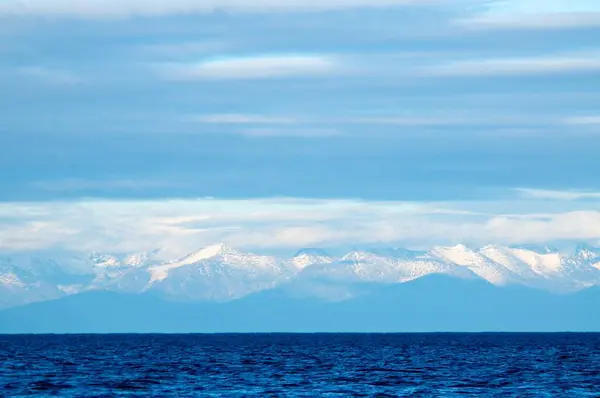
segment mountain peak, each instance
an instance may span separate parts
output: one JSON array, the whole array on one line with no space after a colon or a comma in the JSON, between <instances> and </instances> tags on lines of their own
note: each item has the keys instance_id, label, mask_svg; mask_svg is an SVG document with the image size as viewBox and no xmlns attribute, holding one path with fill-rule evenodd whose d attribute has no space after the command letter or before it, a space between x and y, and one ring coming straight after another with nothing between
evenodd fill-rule
<instances>
[{"instance_id":1,"label":"mountain peak","mask_svg":"<svg viewBox=\"0 0 600 398\"><path fill-rule=\"evenodd\" d=\"M573 252L574 255L586 260L594 260L600 257L600 249L597 248L585 243L578 244L574 249Z\"/></svg>"},{"instance_id":2,"label":"mountain peak","mask_svg":"<svg viewBox=\"0 0 600 398\"><path fill-rule=\"evenodd\" d=\"M193 263L227 254L236 253L239 251L229 247L224 243L222 242L214 245L207 246L199 250L184 257L180 262Z\"/></svg>"},{"instance_id":3,"label":"mountain peak","mask_svg":"<svg viewBox=\"0 0 600 398\"><path fill-rule=\"evenodd\" d=\"M311 256L328 257L329 255L327 252L321 249L317 248L303 248L299 250L298 250L294 256L295 257L297 257L305 255Z\"/></svg>"},{"instance_id":4,"label":"mountain peak","mask_svg":"<svg viewBox=\"0 0 600 398\"><path fill-rule=\"evenodd\" d=\"M299 250L293 258L292 263L299 269L303 269L311 265L320 264L327 264L332 262L334 260L324 250L315 248L305 248Z\"/></svg>"}]
</instances>

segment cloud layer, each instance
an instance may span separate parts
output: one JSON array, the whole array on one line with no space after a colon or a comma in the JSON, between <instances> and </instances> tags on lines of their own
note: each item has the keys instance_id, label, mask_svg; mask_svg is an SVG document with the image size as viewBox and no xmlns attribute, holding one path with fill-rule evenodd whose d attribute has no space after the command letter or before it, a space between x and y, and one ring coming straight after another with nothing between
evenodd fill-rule
<instances>
[{"instance_id":1,"label":"cloud layer","mask_svg":"<svg viewBox=\"0 0 600 398\"><path fill-rule=\"evenodd\" d=\"M222 239L235 246L276 248L320 245L375 244L426 245L430 243L520 243L561 239L597 239L598 227L600 78L598 2L512 0L508 1L280 0L165 1L118 0L5 0L0 2L0 182L0 247L5 250L57 247L72 249L133 251L165 246L182 253ZM264 197L314 198L309 200L268 200ZM193 199L214 196L224 200ZM531 187L516 192L511 187Z\"/></svg>"},{"instance_id":2,"label":"cloud layer","mask_svg":"<svg viewBox=\"0 0 600 398\"><path fill-rule=\"evenodd\" d=\"M179 255L219 241L247 249L258 248L276 250L312 246L328 247L381 245L423 247L433 244L451 244L455 243L484 244L490 243L517 244L548 242L559 240L600 240L600 205L597 194L585 197L529 190L524 192L532 203L522 202L516 197L509 201L439 203L429 202L388 202L345 200L276 199L221 200L215 199L152 201L95 201L0 204L0 250L31 250L54 248L73 250L132 252L162 248ZM578 198L594 198L594 202L572 202ZM548 200L561 204L558 209L549 204ZM531 207L537 208L539 212L531 212Z\"/></svg>"}]
</instances>

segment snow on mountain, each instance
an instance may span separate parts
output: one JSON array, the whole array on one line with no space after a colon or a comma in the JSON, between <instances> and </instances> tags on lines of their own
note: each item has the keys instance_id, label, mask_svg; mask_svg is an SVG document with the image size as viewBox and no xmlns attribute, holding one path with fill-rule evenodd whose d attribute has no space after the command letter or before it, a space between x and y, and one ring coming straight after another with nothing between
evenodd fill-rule
<instances>
[{"instance_id":1,"label":"snow on mountain","mask_svg":"<svg viewBox=\"0 0 600 398\"><path fill-rule=\"evenodd\" d=\"M577 290L600 284L600 276L598 264L600 264L600 249L594 248L586 245L576 247L573 255L569 256L561 255L561 268L558 277L559 281L566 280L570 282L574 290Z\"/></svg>"},{"instance_id":2,"label":"snow on mountain","mask_svg":"<svg viewBox=\"0 0 600 398\"><path fill-rule=\"evenodd\" d=\"M293 256L292 262L297 268L301 270L307 267L317 264L329 264L333 262L333 258L324 251L319 249L302 249L295 254L294 258Z\"/></svg>"},{"instance_id":3,"label":"snow on mountain","mask_svg":"<svg viewBox=\"0 0 600 398\"><path fill-rule=\"evenodd\" d=\"M117 254L93 252L88 255L88 259L93 263L96 272L101 269L116 268L141 267L146 265L153 264L160 262L159 255L162 251L160 249L156 249L148 252L121 254Z\"/></svg>"},{"instance_id":4,"label":"snow on mountain","mask_svg":"<svg viewBox=\"0 0 600 398\"><path fill-rule=\"evenodd\" d=\"M311 266L304 271L304 275L311 277L338 281L357 282L374 282L397 283L409 281L425 275L436 273L448 274L458 276L468 277L468 273L461 272L455 265L443 262L419 252L395 252L394 256L378 254L376 251L353 251L335 261Z\"/></svg>"},{"instance_id":5,"label":"snow on mountain","mask_svg":"<svg viewBox=\"0 0 600 398\"><path fill-rule=\"evenodd\" d=\"M248 253L231 248L223 244L210 246L176 261L171 262L148 268L150 275L150 281L146 290L160 293L168 297L180 299L211 300L228 300L242 297L251 293L271 288L293 276L297 272L297 268L291 262L272 256L259 255Z\"/></svg>"},{"instance_id":6,"label":"snow on mountain","mask_svg":"<svg viewBox=\"0 0 600 398\"><path fill-rule=\"evenodd\" d=\"M10 264L22 270L29 272L34 275L42 277L46 279L50 278L59 280L61 279L67 279L71 276L83 275L91 273L91 262L78 254L70 253L31 252L33 253L22 253L0 256L0 262Z\"/></svg>"},{"instance_id":7,"label":"snow on mountain","mask_svg":"<svg viewBox=\"0 0 600 398\"><path fill-rule=\"evenodd\" d=\"M146 252L131 254L124 256L121 261L122 265L132 267L140 267L146 265L152 264L160 261L161 249L156 249L149 252Z\"/></svg>"},{"instance_id":8,"label":"snow on mountain","mask_svg":"<svg viewBox=\"0 0 600 398\"><path fill-rule=\"evenodd\" d=\"M13 253L0 255L0 308L3 302L9 306L57 298L65 295L76 294L86 290L103 289L110 285L112 280L119 277L139 259L148 259L149 255L119 256L102 253L91 253L87 254L67 252L32 252L28 253Z\"/></svg>"},{"instance_id":9,"label":"snow on mountain","mask_svg":"<svg viewBox=\"0 0 600 398\"><path fill-rule=\"evenodd\" d=\"M153 265L162 263L160 256L163 250L158 249L147 252L124 254L92 253L88 256L94 264L93 271L95 277L92 283L83 290L110 290L131 293L139 293L146 287L150 279L147 268Z\"/></svg>"},{"instance_id":10,"label":"snow on mountain","mask_svg":"<svg viewBox=\"0 0 600 398\"><path fill-rule=\"evenodd\" d=\"M512 253L520 260L527 264L535 272L542 275L547 275L559 273L562 268L562 260L559 253L539 253L534 251L521 249L512 249Z\"/></svg>"},{"instance_id":11,"label":"snow on mountain","mask_svg":"<svg viewBox=\"0 0 600 398\"><path fill-rule=\"evenodd\" d=\"M371 252L363 251L353 251L342 257L338 264L350 276L366 282L384 281L389 282L402 282L407 281L437 270L437 264L433 264L425 262L400 262L396 259L392 257L384 257Z\"/></svg>"},{"instance_id":12,"label":"snow on mountain","mask_svg":"<svg viewBox=\"0 0 600 398\"><path fill-rule=\"evenodd\" d=\"M353 251L334 261L313 264L305 269L302 274L302 277L332 281L354 283L359 281L364 282L379 281L385 279L391 282L399 280L398 271L394 265L392 259L378 256L372 253L360 251Z\"/></svg>"},{"instance_id":13,"label":"snow on mountain","mask_svg":"<svg viewBox=\"0 0 600 398\"><path fill-rule=\"evenodd\" d=\"M0 259L0 309L14 306L21 305L58 298L63 295L60 289L56 286L46 282L40 279L30 272L21 269L11 264L9 260L5 259Z\"/></svg>"},{"instance_id":14,"label":"snow on mountain","mask_svg":"<svg viewBox=\"0 0 600 398\"><path fill-rule=\"evenodd\" d=\"M589 261L590 265L596 269L600 270L600 248L591 248L587 245L583 247L580 247L576 254L579 258L584 260Z\"/></svg>"},{"instance_id":15,"label":"snow on mountain","mask_svg":"<svg viewBox=\"0 0 600 398\"><path fill-rule=\"evenodd\" d=\"M356 294L358 285L403 283L431 274L444 274L461 278L481 278L497 286L516 284L556 291L574 291L600 284L600 249L585 245L581 245L562 251L545 246L510 247L489 245L479 248L470 248L464 245L434 247L428 251L383 248L352 251L340 257L331 256L319 249L301 249L293 257L287 258L248 253L218 243L175 260L166 261L160 258L165 252L157 250L143 253L123 254L93 253L89 254L71 253L50 254L36 253L0 256L0 307L44 300L91 290L105 290L133 293L149 293L175 300L213 300L224 301L240 298L252 293L283 286L301 290L309 295L317 291L319 297L349 298Z\"/></svg>"},{"instance_id":16,"label":"snow on mountain","mask_svg":"<svg viewBox=\"0 0 600 398\"><path fill-rule=\"evenodd\" d=\"M443 261L455 264L458 266L467 268L477 275L495 285L505 285L517 282L519 278L509 269L480 253L463 245L457 245L450 247L437 246L431 249L430 254L435 257Z\"/></svg>"},{"instance_id":17,"label":"snow on mountain","mask_svg":"<svg viewBox=\"0 0 600 398\"><path fill-rule=\"evenodd\" d=\"M576 290L598 284L600 275L589 260L595 256L591 256L589 251L581 251L577 249L570 256L557 251L552 252L547 248L525 249L521 247L511 248L490 245L479 250L482 254L519 276L519 283L534 287L540 287L555 290Z\"/></svg>"},{"instance_id":18,"label":"snow on mountain","mask_svg":"<svg viewBox=\"0 0 600 398\"><path fill-rule=\"evenodd\" d=\"M570 249L559 251L564 258L576 259L580 261L594 262L600 260L600 248L593 247L587 244L578 244Z\"/></svg>"},{"instance_id":19,"label":"snow on mountain","mask_svg":"<svg viewBox=\"0 0 600 398\"><path fill-rule=\"evenodd\" d=\"M234 250L228 248L221 244L209 246L186 256L179 260L160 265L154 266L149 269L151 276L150 282L152 283L161 281L167 278L170 270L176 269L188 265L192 265L199 262L223 255L234 253Z\"/></svg>"},{"instance_id":20,"label":"snow on mountain","mask_svg":"<svg viewBox=\"0 0 600 398\"><path fill-rule=\"evenodd\" d=\"M69 291L70 287L86 285L92 279L91 264L85 258L72 253L35 253L22 253L5 256L0 257L0 263L18 270L41 282L55 286L60 286Z\"/></svg>"},{"instance_id":21,"label":"snow on mountain","mask_svg":"<svg viewBox=\"0 0 600 398\"><path fill-rule=\"evenodd\" d=\"M474 276L470 271L461 269L453 264L446 264L428 256L426 252L420 252L401 249L371 249L367 250L355 250L339 258L329 258L329 261L317 261L306 267L289 283L284 286L287 292L293 296L301 298L310 297L328 301L342 301L366 294L378 284L391 284L407 282L429 274L446 274L462 278L469 278Z\"/></svg>"},{"instance_id":22,"label":"snow on mountain","mask_svg":"<svg viewBox=\"0 0 600 398\"><path fill-rule=\"evenodd\" d=\"M525 281L531 281L539 277L539 274L534 271L530 265L514 253L514 250L519 250L495 245L489 245L479 249L479 253L495 263L510 271L514 277L516 276L521 282L525 283Z\"/></svg>"},{"instance_id":23,"label":"snow on mountain","mask_svg":"<svg viewBox=\"0 0 600 398\"><path fill-rule=\"evenodd\" d=\"M105 268L110 267L117 267L121 265L121 263L117 257L113 255L104 253L100 253L92 252L89 256L90 261L97 267Z\"/></svg>"}]
</instances>

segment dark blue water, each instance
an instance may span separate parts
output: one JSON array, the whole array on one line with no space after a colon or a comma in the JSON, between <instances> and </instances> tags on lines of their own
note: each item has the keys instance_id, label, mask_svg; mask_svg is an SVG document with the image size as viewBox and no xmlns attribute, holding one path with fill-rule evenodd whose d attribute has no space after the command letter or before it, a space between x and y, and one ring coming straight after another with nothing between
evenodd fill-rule
<instances>
[{"instance_id":1,"label":"dark blue water","mask_svg":"<svg viewBox=\"0 0 600 398\"><path fill-rule=\"evenodd\" d=\"M60 336L0 336L0 395L5 396L155 396L399 396L476 396L555 397L600 396L600 334L474 334L318 335L82 335Z\"/></svg>"}]
</instances>

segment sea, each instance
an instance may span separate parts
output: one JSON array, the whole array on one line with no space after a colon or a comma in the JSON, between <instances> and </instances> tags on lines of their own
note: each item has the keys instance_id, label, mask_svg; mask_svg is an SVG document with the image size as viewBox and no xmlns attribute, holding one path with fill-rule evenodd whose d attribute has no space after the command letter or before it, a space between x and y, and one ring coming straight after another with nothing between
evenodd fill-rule
<instances>
[{"instance_id":1,"label":"sea","mask_svg":"<svg viewBox=\"0 0 600 398\"><path fill-rule=\"evenodd\" d=\"M472 397L600 397L600 334L438 334L308 334L120 335L0 335L0 397L54 396L71 397L153 396L158 397Z\"/></svg>"}]
</instances>

